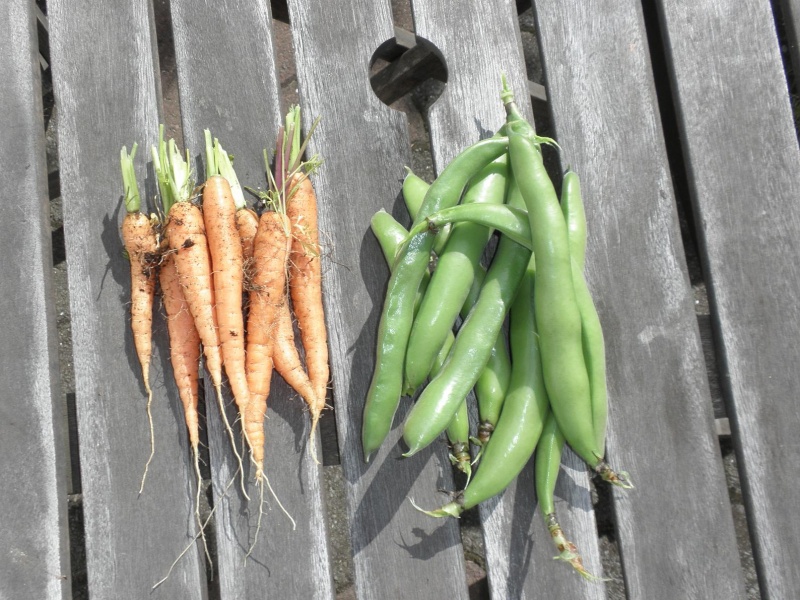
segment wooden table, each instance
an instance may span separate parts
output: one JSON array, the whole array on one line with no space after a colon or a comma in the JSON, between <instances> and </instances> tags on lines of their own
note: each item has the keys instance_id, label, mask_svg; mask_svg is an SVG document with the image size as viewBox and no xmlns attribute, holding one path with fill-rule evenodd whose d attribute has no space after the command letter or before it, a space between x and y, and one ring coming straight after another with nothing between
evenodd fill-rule
<instances>
[{"instance_id":1,"label":"wooden table","mask_svg":"<svg viewBox=\"0 0 800 600\"><path fill-rule=\"evenodd\" d=\"M608 456L633 474L636 490L613 494L613 510L627 596L635 599L744 598L745 591L676 205L675 172L685 175L710 306L717 361L736 453L761 594L765 598L791 598L800 591L800 523L794 505L800 491L799 378L800 298L800 154L770 2L763 0L656 1L536 0L535 11L553 130L563 150L560 159L582 175L590 224L587 276L606 332L610 400ZM276 382L266 429L270 481L297 521L296 531L272 503L253 556L244 561L258 507L231 487L233 466L214 402L209 402L207 423L215 521L215 580L209 587L202 549L195 544L160 588L149 591L193 536L193 470L168 362L163 318L155 320L154 397L157 448L144 495L136 492L148 449L142 387L126 314L127 264L121 250L119 148L138 140L143 152L155 141L163 113L152 5L149 1L48 0L49 46L58 121L59 165L71 313L88 590L92 598L334 598L321 468L308 458L308 418L287 386ZM407 498L429 507L442 503L440 488L454 489L444 445L399 461L398 430L368 466L362 461L359 438L361 412L373 365L375 331L388 270L367 224L380 207L404 216L398 191L410 153L407 119L378 100L370 84L370 57L394 32L390 2L361 0L287 0L300 98L306 118L323 117L310 149L326 159L317 177L321 228L329 237L324 275L337 432L358 598L468 598L458 521L431 519L413 510ZM0 480L4 517L0 535L0 597L66 599L72 591L66 521L69 465L59 378L48 197L34 3L6 2L0 10L0 216L0 356ZM203 128L208 126L236 158L237 173L248 186L264 186L261 150L273 143L281 115L271 9L263 0L170 0L185 145L200 156ZM506 73L528 116L532 116L515 1L416 0L412 5L416 34L436 46L447 67L445 92L428 113L433 162L440 170L458 151L502 125L498 73ZM606 598L604 584L587 584L556 561L535 503L530 468L503 496L480 507L492 598ZM602 572L588 473L574 455L567 455L557 494L562 520L594 573ZM793 53L800 13L794 0L780 5ZM151 170L142 160L139 173L147 198L156 194ZM665 140L680 138L680 156L670 164ZM669 74L667 91L656 85L664 68Z\"/></svg>"}]
</instances>

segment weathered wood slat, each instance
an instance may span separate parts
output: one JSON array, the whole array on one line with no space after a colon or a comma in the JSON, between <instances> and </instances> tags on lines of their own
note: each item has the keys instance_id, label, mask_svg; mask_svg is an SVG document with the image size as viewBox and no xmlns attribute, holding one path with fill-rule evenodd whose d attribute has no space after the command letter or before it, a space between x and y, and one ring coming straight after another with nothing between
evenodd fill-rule
<instances>
[{"instance_id":1,"label":"weathered wood slat","mask_svg":"<svg viewBox=\"0 0 800 600\"><path fill-rule=\"evenodd\" d=\"M418 453L413 460L400 460L399 431L397 427L368 465L363 462L360 440L362 409L374 366L375 334L389 270L369 229L371 215L383 207L408 223L399 195L404 166L410 160L406 118L382 105L371 90L368 70L370 57L379 46L394 35L389 3L349 0L289 1L299 87L306 118L322 117L310 150L320 154L325 161L315 180L319 196L320 228L327 240L323 273L332 361L333 387L342 465L347 485L347 505L354 558L357 597L361 599L415 597L467 598L465 569L457 522L422 519L406 498L410 497L426 507L435 504L437 488L452 488L452 472L443 447ZM394 422L399 423L409 404L405 398Z\"/></svg>"},{"instance_id":2,"label":"weathered wood slat","mask_svg":"<svg viewBox=\"0 0 800 600\"><path fill-rule=\"evenodd\" d=\"M54 302L45 145L34 5L28 2L2 4L0 14L0 129L3 133L0 148L0 243L4 252L0 265L0 330L2 365L0 372L0 456L0 503L4 510L3 526L0 530L0 579L3 597L55 599L68 598L70 588L66 505L67 447L58 423L60 390Z\"/></svg>"},{"instance_id":3,"label":"weathered wood slat","mask_svg":"<svg viewBox=\"0 0 800 600\"><path fill-rule=\"evenodd\" d=\"M606 334L610 411L608 456L613 466L629 470L637 488L626 492L614 492L618 537L629 598L741 598L744 593L731 515L714 428L708 386L682 247L650 68L641 8L637 1L610 3L597 0L540 0L535 3L542 52L557 138L563 149L563 162L572 166L582 177L589 228L586 270ZM705 36L700 25L694 38Z\"/></svg>"},{"instance_id":4,"label":"weathered wood slat","mask_svg":"<svg viewBox=\"0 0 800 600\"><path fill-rule=\"evenodd\" d=\"M247 463L249 504L238 489L238 481L224 492L236 470L228 436L220 422L215 394L209 381L206 388L212 468L217 508L216 533L221 597L234 599L270 596L290 598L333 598L333 588L328 556L321 485L322 470L311 458L306 441L310 430L305 403L275 375L269 401L266 426L266 473L278 497L298 523L295 531L266 490L264 517L257 544L248 560L244 558L254 536L259 510L259 490L252 482L252 467ZM229 153L234 154L236 173L243 186L267 187L262 151L267 148L271 156L282 116L274 54L269 3L247 0L229 0L222 2L171 1L184 137L192 156L198 156L198 180L204 179L203 129L207 127ZM231 422L236 419L236 408L227 411ZM243 459L248 460L249 453L244 448Z\"/></svg>"},{"instance_id":5,"label":"weathered wood slat","mask_svg":"<svg viewBox=\"0 0 800 600\"><path fill-rule=\"evenodd\" d=\"M497 130L505 120L505 113L499 95L501 87L500 74L505 74L528 118L532 118L529 93L514 2L480 1L470 7L481 19L463 19L463 7L458 1L418 2L413 4L417 35L432 42L442 53L448 69L447 88L428 114L434 159L439 171L462 149ZM588 586L570 572L569 568L552 560L555 551L541 515L536 509L532 463L500 498L482 505L479 510L484 527L489 581L493 596L503 598L604 598L603 584ZM600 575L601 570L596 527L592 510L587 471L572 457L564 462L569 471L561 479L573 478L571 484L559 486L559 515L566 530L581 549L588 568Z\"/></svg>"},{"instance_id":6,"label":"weathered wood slat","mask_svg":"<svg viewBox=\"0 0 800 600\"><path fill-rule=\"evenodd\" d=\"M722 354L721 367L733 437L737 451L761 591L764 598L791 598L800 588L800 574L791 562L800 551L800 527L793 500L800 492L800 447L797 442L798 415L795 398L800 381L797 376L800 279L797 260L800 231L800 156L771 11L768 1L744 3L725 1L687 3L662 0L659 4L673 80L683 141L711 301L711 311Z\"/></svg>"},{"instance_id":7,"label":"weathered wood slat","mask_svg":"<svg viewBox=\"0 0 800 600\"><path fill-rule=\"evenodd\" d=\"M137 492L149 451L149 433L145 412L146 397L132 340L127 306L130 290L130 265L123 255L119 229L124 211L119 162L119 147L138 141L137 171L143 203L156 194L152 176L145 178L150 144L156 141L159 117L158 72L152 28L152 4L147 0L99 5L95 2L51 0L49 7L52 64L59 119L59 151L71 309L89 593L92 598L203 598L206 594L205 574L197 545L193 546L162 586L150 594L151 587L191 541L194 532L193 475L181 407L176 394L169 365L165 324L160 317L154 321L155 351L151 368L156 449L143 495Z\"/></svg>"}]
</instances>

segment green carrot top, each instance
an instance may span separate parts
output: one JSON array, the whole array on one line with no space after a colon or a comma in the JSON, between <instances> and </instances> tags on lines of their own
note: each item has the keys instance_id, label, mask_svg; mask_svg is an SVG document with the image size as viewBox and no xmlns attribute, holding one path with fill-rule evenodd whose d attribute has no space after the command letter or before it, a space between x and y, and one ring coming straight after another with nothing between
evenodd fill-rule
<instances>
[{"instance_id":1,"label":"green carrot top","mask_svg":"<svg viewBox=\"0 0 800 600\"><path fill-rule=\"evenodd\" d=\"M174 203L182 201L188 201L194 188L194 183L190 166L190 155L187 148L184 158L178 149L175 140L171 138L168 143L164 137L164 126L160 124L158 146L152 146L151 153L163 209L166 215Z\"/></svg>"},{"instance_id":2,"label":"green carrot top","mask_svg":"<svg viewBox=\"0 0 800 600\"><path fill-rule=\"evenodd\" d=\"M222 176L227 180L230 186L235 206L238 210L246 207L246 201L243 194L243 190L233 167L233 157L226 152L219 143L218 138L213 138L213 143L210 130L204 130L205 140L206 168L206 174L207 178L214 176Z\"/></svg>"},{"instance_id":3,"label":"green carrot top","mask_svg":"<svg viewBox=\"0 0 800 600\"><path fill-rule=\"evenodd\" d=\"M133 161L138 147L137 143L134 143L129 155L127 151L127 147L123 146L121 152L120 159L124 192L124 201L127 213L135 213L140 211L141 202L135 172Z\"/></svg>"}]
</instances>

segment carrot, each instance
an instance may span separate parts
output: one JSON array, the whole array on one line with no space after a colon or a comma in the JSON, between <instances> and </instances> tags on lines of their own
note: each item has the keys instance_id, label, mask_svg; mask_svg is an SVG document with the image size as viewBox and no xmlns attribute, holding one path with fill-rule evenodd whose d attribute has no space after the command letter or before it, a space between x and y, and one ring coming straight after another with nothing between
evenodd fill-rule
<instances>
[{"instance_id":1,"label":"carrot","mask_svg":"<svg viewBox=\"0 0 800 600\"><path fill-rule=\"evenodd\" d=\"M292 224L292 245L289 261L289 286L294 312L298 322L309 378L314 388L314 400L309 405L312 419L310 441L313 455L316 461L313 440L319 419L324 408L330 374L321 282L321 257L318 232L316 196L307 172L317 167L320 162L315 158L304 164L299 161L317 122L312 125L312 130L301 145L300 140L300 108L295 106L290 108L286 118L285 135L279 141L278 154L281 158L277 167L280 179L285 183L283 191L286 198L286 212Z\"/></svg>"},{"instance_id":2,"label":"carrot","mask_svg":"<svg viewBox=\"0 0 800 600\"><path fill-rule=\"evenodd\" d=\"M274 368L293 389L305 400L309 407L317 404L316 392L304 368L295 344L292 318L287 297L278 310L276 326L276 335L273 348L273 358ZM312 430L309 442L315 459L313 444L314 431Z\"/></svg>"},{"instance_id":3,"label":"carrot","mask_svg":"<svg viewBox=\"0 0 800 600\"><path fill-rule=\"evenodd\" d=\"M202 212L190 200L193 185L188 167L188 158L184 161L173 140L170 141L168 154L162 127L158 150L154 147L152 151L154 168L158 181L167 218L165 237L170 251L174 257L175 265L186 302L201 340L207 368L216 392L221 414L232 444L241 472L241 485L244 496L248 497L245 489L241 457L237 448L232 429L227 419L221 391L222 375L222 361L216 314L214 310L215 299L211 273L211 263Z\"/></svg>"},{"instance_id":4,"label":"carrot","mask_svg":"<svg viewBox=\"0 0 800 600\"><path fill-rule=\"evenodd\" d=\"M155 291L157 251L158 247L155 231L149 218L140 211L141 203L133 163L138 144L134 143L129 156L125 146L121 151L121 164L126 212L121 231L124 246L130 261L131 271L131 325L135 349L141 368L144 385L148 397L146 408L150 432L150 454L147 460L138 493L142 493L148 469L155 451L153 421L151 412L152 392L149 382L149 367L152 355L152 314Z\"/></svg>"},{"instance_id":5,"label":"carrot","mask_svg":"<svg viewBox=\"0 0 800 600\"><path fill-rule=\"evenodd\" d=\"M244 420L246 434L256 468L256 479L260 480L263 475L264 441L264 421L273 368L272 353L273 341L276 334L276 318L279 308L284 301L289 224L284 215L275 211L267 211L261 216L254 246L254 261L250 309L247 325L246 367L248 383L251 393Z\"/></svg>"},{"instance_id":6,"label":"carrot","mask_svg":"<svg viewBox=\"0 0 800 600\"><path fill-rule=\"evenodd\" d=\"M316 197L309 178L301 174L297 190L289 199L287 205L287 213L292 223L292 231L293 239L289 262L289 285L294 313L299 326L308 374L315 391L316 402L310 406L312 418L312 437L324 406L329 378L328 350L321 287L321 259L319 249L316 214Z\"/></svg>"},{"instance_id":7,"label":"carrot","mask_svg":"<svg viewBox=\"0 0 800 600\"><path fill-rule=\"evenodd\" d=\"M243 267L245 277L244 286L247 287L252 276L250 272L253 266L254 242L259 223L259 218L255 212L248 208L244 208L236 210L236 225L241 243L242 247Z\"/></svg>"},{"instance_id":8,"label":"carrot","mask_svg":"<svg viewBox=\"0 0 800 600\"><path fill-rule=\"evenodd\" d=\"M163 304L165 309L170 343L170 357L178 393L182 404L197 477L197 486L195 504L195 515L200 532L202 536L207 560L211 561L204 532L204 526L200 512L200 502L202 486L202 478L199 466L199 421L198 412L199 362L201 353L200 338L184 297L174 258L171 254L167 254L161 263L159 277Z\"/></svg>"},{"instance_id":9,"label":"carrot","mask_svg":"<svg viewBox=\"0 0 800 600\"><path fill-rule=\"evenodd\" d=\"M205 129L207 158L213 156L213 160L207 159L207 177L203 193L203 216L210 254L220 342L223 364L241 417L243 418L250 395L245 369L245 340L242 308L243 270L242 246L236 226L236 208L233 197L233 188L239 184L227 155L215 139L212 145L210 131Z\"/></svg>"}]
</instances>

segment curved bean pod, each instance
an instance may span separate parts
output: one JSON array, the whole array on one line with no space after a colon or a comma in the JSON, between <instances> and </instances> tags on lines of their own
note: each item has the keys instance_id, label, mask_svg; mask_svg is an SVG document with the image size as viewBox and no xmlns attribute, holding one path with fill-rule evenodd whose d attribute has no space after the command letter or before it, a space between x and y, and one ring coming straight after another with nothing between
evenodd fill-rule
<instances>
[{"instance_id":1,"label":"curved bean pod","mask_svg":"<svg viewBox=\"0 0 800 600\"><path fill-rule=\"evenodd\" d=\"M530 260L530 251L504 236L500 242L494 259L485 279L478 299L458 332L454 345L447 360L440 371L428 384L407 416L403 426L403 438L409 449L403 456L410 456L428 445L446 428L462 401L473 387L488 361L493 346ZM512 183L510 199L517 195L516 186Z\"/></svg>"},{"instance_id":2,"label":"curved bean pod","mask_svg":"<svg viewBox=\"0 0 800 600\"><path fill-rule=\"evenodd\" d=\"M444 340L451 331L468 294L482 254L492 233L489 228L471 223L458 223L451 231L444 249L440 254L428 288L413 322L406 353L405 368L405 392L411 394L423 383L430 373L437 352ZM475 176L465 193L462 206L473 206L481 208L489 204L502 204L506 196L507 156L503 155L491 163Z\"/></svg>"},{"instance_id":3,"label":"curved bean pod","mask_svg":"<svg viewBox=\"0 0 800 600\"><path fill-rule=\"evenodd\" d=\"M479 468L471 482L455 501L435 511L427 512L433 516L457 515L504 490L519 473L531 457L542 432L549 409L549 404L542 371L534 306L534 262L531 258L512 306L510 317L510 337L512 360L511 382L496 429L485 447Z\"/></svg>"},{"instance_id":4,"label":"curved bean pod","mask_svg":"<svg viewBox=\"0 0 800 600\"><path fill-rule=\"evenodd\" d=\"M572 262L572 278L581 319L581 332L583 353L589 379L591 395L592 417L597 447L604 452L607 420L607 394L605 352L604 338L600 321L584 275L586 240L586 219L581 195L580 182L576 173L570 171L564 176L561 204L568 231L568 237Z\"/></svg>"},{"instance_id":5,"label":"curved bean pod","mask_svg":"<svg viewBox=\"0 0 800 600\"><path fill-rule=\"evenodd\" d=\"M589 379L583 356L581 333L581 319L574 288L567 229L555 191L543 163L538 145L539 141L530 125L519 116L515 104L511 101L506 104L508 114L509 154L513 171L528 210L533 250L536 257L537 279L535 290L536 319L538 324L544 376L553 411L560 427L570 445L593 469L602 462L603 450L597 446L592 420L592 411Z\"/></svg>"},{"instance_id":6,"label":"curved bean pod","mask_svg":"<svg viewBox=\"0 0 800 600\"><path fill-rule=\"evenodd\" d=\"M366 462L372 453L378 449L388 433L402 393L403 367L409 335L413 318L414 300L421 281L427 268L433 244L432 236L418 235L411 238L400 251L389 279L383 310L378 328L376 362L364 409L362 429L362 448ZM497 137L480 141L459 154L444 170L428 191L416 219L420 221L429 214L458 202L465 187L474 174L506 151L508 138Z\"/></svg>"},{"instance_id":7,"label":"curved bean pod","mask_svg":"<svg viewBox=\"0 0 800 600\"><path fill-rule=\"evenodd\" d=\"M481 447L487 443L498 422L503 402L507 393L511 372L511 362L507 346L505 333L501 328L484 369L475 384L474 389L477 402L480 420L476 437L472 441ZM475 279L460 314L465 320L477 300L485 277L485 270L481 267L475 272Z\"/></svg>"}]
</instances>

